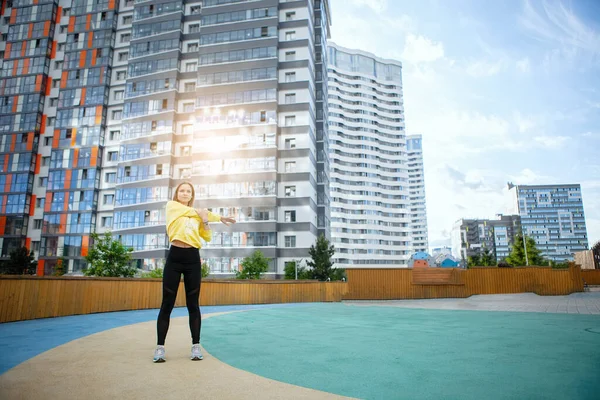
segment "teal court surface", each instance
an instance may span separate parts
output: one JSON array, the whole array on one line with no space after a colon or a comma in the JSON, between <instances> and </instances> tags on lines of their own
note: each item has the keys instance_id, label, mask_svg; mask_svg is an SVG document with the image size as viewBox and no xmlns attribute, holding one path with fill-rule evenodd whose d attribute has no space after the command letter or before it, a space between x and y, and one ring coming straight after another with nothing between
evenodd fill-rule
<instances>
[{"instance_id":1,"label":"teal court surface","mask_svg":"<svg viewBox=\"0 0 600 400\"><path fill-rule=\"evenodd\" d=\"M254 398L279 398L444 399L600 399L600 307L600 293L579 293L569 296L544 297L532 295L476 296L469 299L456 299L384 302L311 303L302 304L203 308L202 342L206 360L191 363L188 358L190 340L185 308L175 309L166 345L168 362L158 365L151 362L157 310L99 314L0 324L0 345L11 356L0 361L0 398L78 398L85 393L85 398ZM559 300L567 305L565 312L555 303Z\"/></svg>"}]
</instances>

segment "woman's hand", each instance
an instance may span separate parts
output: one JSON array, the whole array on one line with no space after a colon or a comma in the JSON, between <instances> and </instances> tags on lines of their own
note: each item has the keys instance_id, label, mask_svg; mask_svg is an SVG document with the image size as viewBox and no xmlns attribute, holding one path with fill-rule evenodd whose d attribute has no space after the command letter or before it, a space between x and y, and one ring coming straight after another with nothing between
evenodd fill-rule
<instances>
[{"instance_id":1,"label":"woman's hand","mask_svg":"<svg viewBox=\"0 0 600 400\"><path fill-rule=\"evenodd\" d=\"M196 209L196 211L201 219L206 222L207 220L208 222L208 211L205 207L204 209Z\"/></svg>"},{"instance_id":2,"label":"woman's hand","mask_svg":"<svg viewBox=\"0 0 600 400\"><path fill-rule=\"evenodd\" d=\"M221 216L220 221L227 226L231 225L232 224L236 223L236 220L234 218L226 217L222 217Z\"/></svg>"}]
</instances>

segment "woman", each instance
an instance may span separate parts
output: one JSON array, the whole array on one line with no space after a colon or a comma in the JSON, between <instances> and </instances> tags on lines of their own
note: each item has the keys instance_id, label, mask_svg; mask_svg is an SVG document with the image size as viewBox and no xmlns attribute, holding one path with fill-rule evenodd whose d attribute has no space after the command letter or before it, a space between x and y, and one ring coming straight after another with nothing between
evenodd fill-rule
<instances>
[{"instance_id":1,"label":"woman","mask_svg":"<svg viewBox=\"0 0 600 400\"><path fill-rule=\"evenodd\" d=\"M200 338L201 316L199 306L199 299L201 279L201 265L199 253L201 246L200 238L210 242L211 232L208 227L208 223L220 221L228 226L236 221L232 218L223 217L209 212L205 209L192 209L195 194L193 186L188 181L178 185L173 196L173 201L168 202L166 208L166 225L168 237L171 244L166 261L163 276L163 299L157 321L157 346L154 353L154 362L162 362L166 361L164 346L170 320L170 315L174 306L181 277L183 273L186 296L186 303L189 314L189 323L192 339L191 360L201 360L203 357L199 346Z\"/></svg>"}]
</instances>

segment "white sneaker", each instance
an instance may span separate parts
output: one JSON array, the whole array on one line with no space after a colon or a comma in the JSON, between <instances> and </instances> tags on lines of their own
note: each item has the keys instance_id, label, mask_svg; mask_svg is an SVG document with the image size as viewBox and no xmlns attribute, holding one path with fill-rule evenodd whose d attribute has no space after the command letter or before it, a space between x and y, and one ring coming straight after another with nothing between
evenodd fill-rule
<instances>
[{"instance_id":1,"label":"white sneaker","mask_svg":"<svg viewBox=\"0 0 600 400\"><path fill-rule=\"evenodd\" d=\"M195 361L204 359L203 358L203 356L201 352L200 346L199 344L195 344L192 346L191 353L191 360Z\"/></svg>"},{"instance_id":2,"label":"white sneaker","mask_svg":"<svg viewBox=\"0 0 600 400\"><path fill-rule=\"evenodd\" d=\"M155 363L159 363L164 362L166 361L165 354L165 350L164 346L157 346L154 352L154 356L153 361Z\"/></svg>"}]
</instances>

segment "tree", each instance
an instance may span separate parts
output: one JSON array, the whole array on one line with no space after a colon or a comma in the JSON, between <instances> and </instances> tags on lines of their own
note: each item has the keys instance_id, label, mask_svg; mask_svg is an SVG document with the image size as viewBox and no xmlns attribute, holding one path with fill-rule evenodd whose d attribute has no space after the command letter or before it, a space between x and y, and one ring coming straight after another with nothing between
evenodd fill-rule
<instances>
[{"instance_id":1,"label":"tree","mask_svg":"<svg viewBox=\"0 0 600 400\"><path fill-rule=\"evenodd\" d=\"M67 272L65 268L66 264L65 263L65 259L62 257L57 260L57 262L54 267L52 275L55 276L61 276L65 274Z\"/></svg>"},{"instance_id":2,"label":"tree","mask_svg":"<svg viewBox=\"0 0 600 400\"><path fill-rule=\"evenodd\" d=\"M591 249L592 251L594 263L594 268L596 269L600 269L600 240L593 245Z\"/></svg>"},{"instance_id":3,"label":"tree","mask_svg":"<svg viewBox=\"0 0 600 400\"><path fill-rule=\"evenodd\" d=\"M481 259L479 254L476 254L472 256L468 256L467 261L467 266L470 267L481 266Z\"/></svg>"},{"instance_id":4,"label":"tree","mask_svg":"<svg viewBox=\"0 0 600 400\"><path fill-rule=\"evenodd\" d=\"M527 265L525 255L524 244L522 235L517 235L514 241L511 253L505 260L510 266L523 266ZM548 261L542 256L540 251L537 247L534 239L529 237L526 238L527 256L529 265L547 265Z\"/></svg>"},{"instance_id":5,"label":"tree","mask_svg":"<svg viewBox=\"0 0 600 400\"><path fill-rule=\"evenodd\" d=\"M133 277L138 269L131 265L131 257L130 253L133 249L125 247L119 240L113 238L111 233L107 231L102 238L96 233L92 233L91 237L94 243L85 259L88 263L88 267L84 271L85 276L116 277Z\"/></svg>"},{"instance_id":6,"label":"tree","mask_svg":"<svg viewBox=\"0 0 600 400\"><path fill-rule=\"evenodd\" d=\"M259 250L256 250L252 255L243 259L241 264L242 266L242 271L236 271L236 279L260 279L263 273L267 272L268 268L269 259L265 257L263 253Z\"/></svg>"},{"instance_id":7,"label":"tree","mask_svg":"<svg viewBox=\"0 0 600 400\"><path fill-rule=\"evenodd\" d=\"M317 240L316 245L311 245L309 252L312 259L306 263L312 268L312 278L322 281L326 281L328 278L332 279L335 270L331 258L335 254L335 249L325 237L324 235L320 235Z\"/></svg>"},{"instance_id":8,"label":"tree","mask_svg":"<svg viewBox=\"0 0 600 400\"><path fill-rule=\"evenodd\" d=\"M4 262L2 266L2 273L14 275L18 275L35 274L37 267L37 263L35 260L33 251L30 252L26 247L20 247L10 252L10 259Z\"/></svg>"},{"instance_id":9,"label":"tree","mask_svg":"<svg viewBox=\"0 0 600 400\"><path fill-rule=\"evenodd\" d=\"M210 273L210 266L207 264L209 263L203 263L201 269L201 277L204 278L208 277Z\"/></svg>"},{"instance_id":10,"label":"tree","mask_svg":"<svg viewBox=\"0 0 600 400\"><path fill-rule=\"evenodd\" d=\"M285 262L284 273L285 274L284 279L289 279L293 280L296 279L296 269L297 261L290 262ZM306 280L312 278L312 271L307 269L302 266L297 266L297 276L298 280Z\"/></svg>"},{"instance_id":11,"label":"tree","mask_svg":"<svg viewBox=\"0 0 600 400\"><path fill-rule=\"evenodd\" d=\"M489 249L485 248L481 256L480 263L481 261L481 266L495 266L496 264L496 259L492 252Z\"/></svg>"},{"instance_id":12,"label":"tree","mask_svg":"<svg viewBox=\"0 0 600 400\"><path fill-rule=\"evenodd\" d=\"M164 270L161 268L156 268L156 269L146 272L142 273L142 278L162 278L163 276Z\"/></svg>"}]
</instances>

